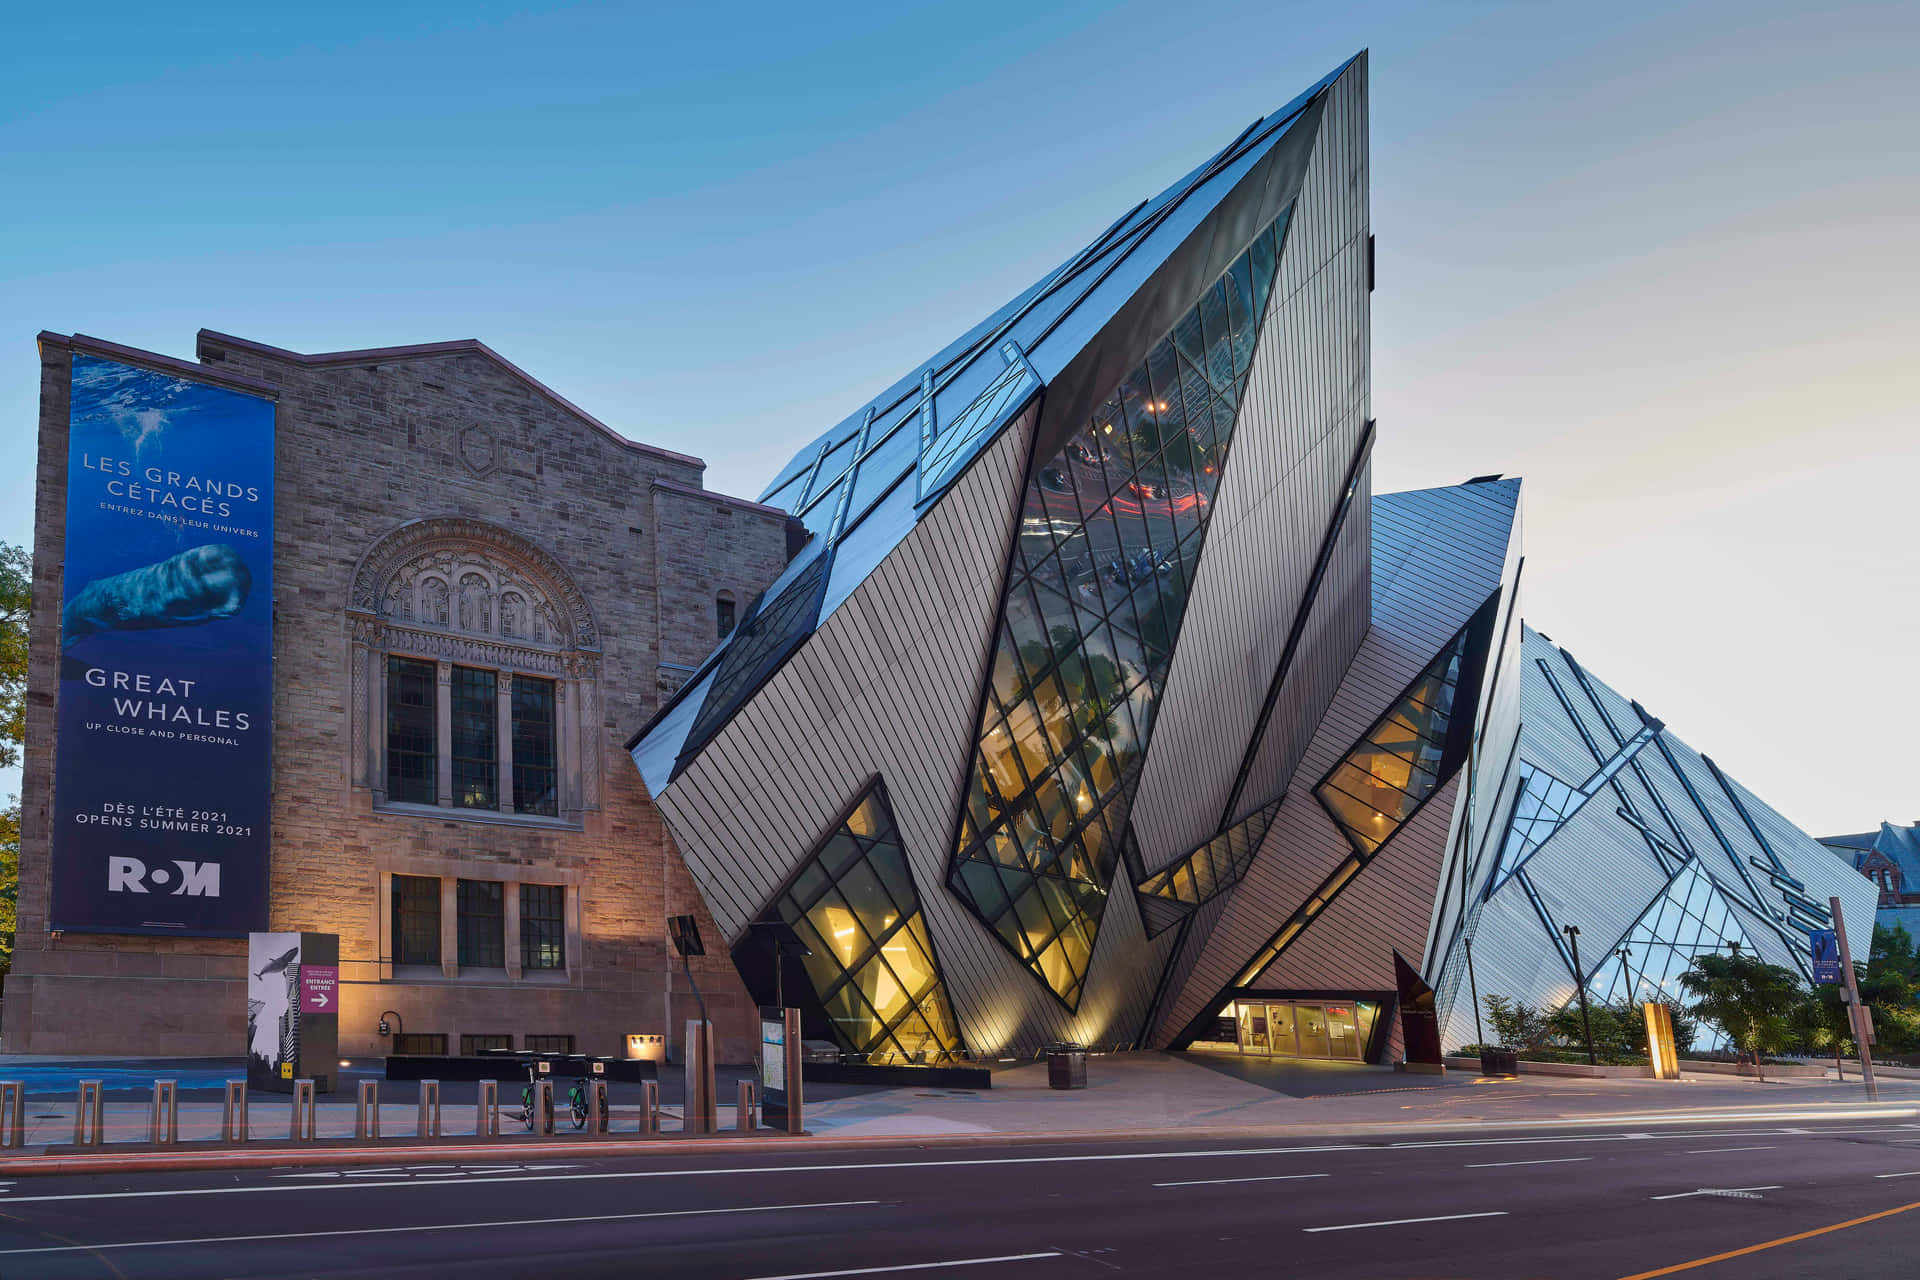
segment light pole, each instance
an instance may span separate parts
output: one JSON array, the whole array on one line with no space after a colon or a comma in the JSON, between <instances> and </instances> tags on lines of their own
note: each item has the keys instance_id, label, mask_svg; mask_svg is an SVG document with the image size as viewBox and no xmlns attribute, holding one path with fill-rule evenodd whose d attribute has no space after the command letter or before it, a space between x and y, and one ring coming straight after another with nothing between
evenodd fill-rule
<instances>
[{"instance_id":1,"label":"light pole","mask_svg":"<svg viewBox=\"0 0 1920 1280\"><path fill-rule=\"evenodd\" d=\"M1577 926L1567 925L1562 930L1569 941L1586 1044L1586 1049L1590 1067L1597 1064L1593 1046L1587 997L1579 957L1577 941L1579 930Z\"/></svg>"},{"instance_id":2,"label":"light pole","mask_svg":"<svg viewBox=\"0 0 1920 1280\"><path fill-rule=\"evenodd\" d=\"M1474 971L1472 954L1471 937L1467 935L1464 940L1467 967L1476 1028L1476 1044L1484 1045L1485 1041L1481 1020L1480 1008Z\"/></svg>"}]
</instances>

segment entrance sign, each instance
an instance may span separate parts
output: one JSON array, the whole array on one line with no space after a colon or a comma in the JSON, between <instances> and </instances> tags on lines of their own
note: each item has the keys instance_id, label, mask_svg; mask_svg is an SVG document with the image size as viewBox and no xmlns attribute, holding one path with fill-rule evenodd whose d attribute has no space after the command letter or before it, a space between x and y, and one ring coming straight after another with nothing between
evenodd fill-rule
<instances>
[{"instance_id":1,"label":"entrance sign","mask_svg":"<svg viewBox=\"0 0 1920 1280\"><path fill-rule=\"evenodd\" d=\"M300 968L301 1012L306 1013L337 1013L338 965L303 964Z\"/></svg>"},{"instance_id":2,"label":"entrance sign","mask_svg":"<svg viewBox=\"0 0 1920 1280\"><path fill-rule=\"evenodd\" d=\"M268 399L75 351L71 371L50 926L65 931L243 937L266 922L271 779L274 403Z\"/></svg>"},{"instance_id":3,"label":"entrance sign","mask_svg":"<svg viewBox=\"0 0 1920 1280\"><path fill-rule=\"evenodd\" d=\"M1815 984L1840 985L1844 980L1836 930L1814 930L1810 935L1810 942Z\"/></svg>"},{"instance_id":4,"label":"entrance sign","mask_svg":"<svg viewBox=\"0 0 1920 1280\"><path fill-rule=\"evenodd\" d=\"M337 1075L339 946L337 934L288 932L255 932L249 935L246 993L247 1024L247 1069L249 1087L264 1092L292 1092L295 1080L312 1079L318 1093L332 1092Z\"/></svg>"}]
</instances>

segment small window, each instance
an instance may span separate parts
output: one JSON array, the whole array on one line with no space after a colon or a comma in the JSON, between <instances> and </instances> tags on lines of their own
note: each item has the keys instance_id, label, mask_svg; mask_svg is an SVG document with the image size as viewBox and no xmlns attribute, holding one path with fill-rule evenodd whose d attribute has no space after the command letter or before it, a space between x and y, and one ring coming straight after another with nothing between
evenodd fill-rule
<instances>
[{"instance_id":1,"label":"small window","mask_svg":"<svg viewBox=\"0 0 1920 1280\"><path fill-rule=\"evenodd\" d=\"M510 1051L512 1047L512 1037L508 1035L462 1034L460 1038L461 1056L471 1056L486 1051Z\"/></svg>"},{"instance_id":2,"label":"small window","mask_svg":"<svg viewBox=\"0 0 1920 1280\"><path fill-rule=\"evenodd\" d=\"M734 598L729 594L724 592L716 597L716 617L717 637L724 640L736 628L736 608Z\"/></svg>"},{"instance_id":3,"label":"small window","mask_svg":"<svg viewBox=\"0 0 1920 1280\"><path fill-rule=\"evenodd\" d=\"M496 696L496 673L490 670L457 666L452 669L451 711L452 729L452 776L454 805L465 808L498 809L497 773L499 712Z\"/></svg>"},{"instance_id":4,"label":"small window","mask_svg":"<svg viewBox=\"0 0 1920 1280\"><path fill-rule=\"evenodd\" d=\"M570 1034L542 1035L529 1034L523 1037L525 1049L530 1052L571 1054L575 1052L575 1037Z\"/></svg>"},{"instance_id":5,"label":"small window","mask_svg":"<svg viewBox=\"0 0 1920 1280\"><path fill-rule=\"evenodd\" d=\"M403 965L439 965L441 961L440 934L440 882L437 878L394 875L391 886L391 939L393 963Z\"/></svg>"},{"instance_id":6,"label":"small window","mask_svg":"<svg viewBox=\"0 0 1920 1280\"><path fill-rule=\"evenodd\" d=\"M427 1055L444 1056L447 1052L448 1037L442 1033L400 1033L393 1036L392 1052L397 1055Z\"/></svg>"},{"instance_id":7,"label":"small window","mask_svg":"<svg viewBox=\"0 0 1920 1280\"><path fill-rule=\"evenodd\" d=\"M557 816L557 778L555 740L555 681L527 676L514 676L513 682L511 731L513 754L513 807L516 813Z\"/></svg>"},{"instance_id":8,"label":"small window","mask_svg":"<svg viewBox=\"0 0 1920 1280\"><path fill-rule=\"evenodd\" d=\"M560 970L565 968L564 947L564 885L521 884L521 961L523 970Z\"/></svg>"},{"instance_id":9,"label":"small window","mask_svg":"<svg viewBox=\"0 0 1920 1280\"><path fill-rule=\"evenodd\" d=\"M387 728L387 789L389 800L432 805L437 803L437 700L435 663L395 656L388 659Z\"/></svg>"},{"instance_id":10,"label":"small window","mask_svg":"<svg viewBox=\"0 0 1920 1280\"><path fill-rule=\"evenodd\" d=\"M503 882L461 879L457 883L457 915L458 961L462 967L501 968L505 963L504 940L504 887Z\"/></svg>"}]
</instances>

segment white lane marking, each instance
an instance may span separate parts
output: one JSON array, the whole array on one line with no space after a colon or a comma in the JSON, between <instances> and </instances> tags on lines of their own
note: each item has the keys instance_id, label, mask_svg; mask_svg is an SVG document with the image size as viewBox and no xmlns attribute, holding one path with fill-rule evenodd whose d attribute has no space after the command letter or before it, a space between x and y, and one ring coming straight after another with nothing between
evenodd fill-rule
<instances>
[{"instance_id":1,"label":"white lane marking","mask_svg":"<svg viewBox=\"0 0 1920 1280\"><path fill-rule=\"evenodd\" d=\"M1006 1255L876 1267L802 1273L788 1273L777 1276L758 1277L753 1280L826 1280L833 1277L843 1277L973 1266L1019 1261L1063 1257L1057 1250L1013 1255Z\"/></svg>"},{"instance_id":2,"label":"white lane marking","mask_svg":"<svg viewBox=\"0 0 1920 1280\"><path fill-rule=\"evenodd\" d=\"M1508 1146L1777 1135L1778 1129L1744 1133L1682 1132L1654 1134L1632 1133L1390 1143L1383 1146L1352 1144L1048 1156L800 1165L749 1166L702 1169L673 1169L595 1173L535 1174L471 1178L468 1184L663 1178L705 1176L960 1167L1305 1154L1337 1152ZM432 1180L413 1179L359 1182L342 1179L303 1184L197 1188L16 1197L12 1203L85 1201L184 1196L375 1189L445 1185ZM1884 1133L1884 1128L1852 1130L1828 1129L1817 1131L1818 1136L1852 1133Z\"/></svg>"},{"instance_id":3,"label":"white lane marking","mask_svg":"<svg viewBox=\"0 0 1920 1280\"><path fill-rule=\"evenodd\" d=\"M553 1175L522 1175L470 1179L469 1184L669 1178L739 1174L763 1174L932 1168L1302 1154L1378 1149L1355 1145L1333 1146L1094 1154L1085 1155L857 1163L631 1171ZM78 1201L183 1196L359 1190L442 1185L415 1180L379 1182L323 1182L297 1186L282 1185L194 1188L20 1197L15 1203Z\"/></svg>"},{"instance_id":4,"label":"white lane marking","mask_svg":"<svg viewBox=\"0 0 1920 1280\"><path fill-rule=\"evenodd\" d=\"M1877 1179L1896 1178L1901 1178L1911 1176L1920 1176L1920 1170L1912 1171L1874 1175Z\"/></svg>"},{"instance_id":5,"label":"white lane marking","mask_svg":"<svg viewBox=\"0 0 1920 1280\"><path fill-rule=\"evenodd\" d=\"M1698 1196L1723 1196L1731 1194L1741 1194L1781 1189L1780 1185L1717 1189L1703 1188L1685 1193L1675 1193L1650 1197L1651 1200L1660 1201Z\"/></svg>"},{"instance_id":6,"label":"white lane marking","mask_svg":"<svg viewBox=\"0 0 1920 1280\"><path fill-rule=\"evenodd\" d=\"M1303 1228L1306 1233L1316 1233L1389 1226L1502 1216L1508 1216L1507 1210L1482 1212L1359 1223Z\"/></svg>"},{"instance_id":7,"label":"white lane marking","mask_svg":"<svg viewBox=\"0 0 1920 1280\"><path fill-rule=\"evenodd\" d=\"M516 1220L498 1220L458 1223L284 1233L86 1244L0 1250L0 1256L13 1256L76 1252L294 1240L529 1226L550 1226L663 1218L724 1215L776 1211L877 1205L881 1201L853 1201L683 1210Z\"/></svg>"},{"instance_id":8,"label":"white lane marking","mask_svg":"<svg viewBox=\"0 0 1920 1280\"><path fill-rule=\"evenodd\" d=\"M1778 1148L1774 1146L1743 1146L1745 1147L1723 1148L1689 1150L1684 1154L1710 1154L1715 1153L1772 1150Z\"/></svg>"},{"instance_id":9,"label":"white lane marking","mask_svg":"<svg viewBox=\"0 0 1920 1280\"><path fill-rule=\"evenodd\" d=\"M1323 1178L1331 1175L1324 1173L1310 1173L1306 1174L1254 1176L1250 1177L1168 1182L1159 1182L1152 1184L1155 1188L1192 1186L1199 1185L1219 1185L1236 1183Z\"/></svg>"},{"instance_id":10,"label":"white lane marking","mask_svg":"<svg viewBox=\"0 0 1920 1280\"><path fill-rule=\"evenodd\" d=\"M1465 1168L1492 1168L1561 1163L1582 1162L1590 1161L1594 1157L1563 1158L1470 1164Z\"/></svg>"}]
</instances>

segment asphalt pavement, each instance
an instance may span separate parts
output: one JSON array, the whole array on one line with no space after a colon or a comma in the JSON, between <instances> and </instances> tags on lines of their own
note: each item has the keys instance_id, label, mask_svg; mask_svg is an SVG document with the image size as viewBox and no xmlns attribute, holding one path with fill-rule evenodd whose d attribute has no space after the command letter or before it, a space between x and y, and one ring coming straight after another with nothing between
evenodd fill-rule
<instances>
[{"instance_id":1,"label":"asphalt pavement","mask_svg":"<svg viewBox=\"0 0 1920 1280\"><path fill-rule=\"evenodd\" d=\"M857 1151L758 1151L651 1157L201 1173L42 1176L0 1184L0 1277L659 1276L753 1280L934 1274L1005 1280L1201 1274L1407 1280L1417 1277L1740 1277L1909 1278L1920 1272L1920 1122L1837 1119L1339 1139L979 1143L956 1149L873 1145Z\"/></svg>"}]
</instances>

